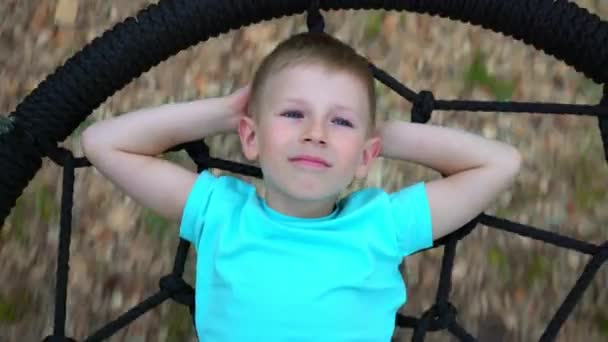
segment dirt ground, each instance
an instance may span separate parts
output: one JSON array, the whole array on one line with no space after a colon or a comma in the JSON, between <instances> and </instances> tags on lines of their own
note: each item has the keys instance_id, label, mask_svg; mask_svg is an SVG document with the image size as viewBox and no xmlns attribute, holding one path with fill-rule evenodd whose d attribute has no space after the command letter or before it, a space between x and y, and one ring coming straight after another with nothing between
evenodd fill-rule
<instances>
[{"instance_id":1,"label":"dirt ground","mask_svg":"<svg viewBox=\"0 0 608 342\"><path fill-rule=\"evenodd\" d=\"M325 13L327 31L345 41L414 90L432 89L437 99L506 99L525 101L596 104L601 96L601 88L558 60L510 38L471 25L425 15L376 11L340 11ZM608 173L595 117L569 115L473 113L437 111L430 123L459 128L517 146L524 158L523 169L512 187L485 212L597 244L608 240ZM178 224L161 219L123 194L92 168L77 170L69 282L67 335L81 340L156 291L160 277L171 271L177 243ZM590 259L584 255L480 225L458 245L451 296L460 324L481 341L536 341ZM0 232L0 341L39 341L51 333L53 324L55 262L58 239L61 169L48 160L24 192ZM4 0L0 2L0 113L8 114L38 83L88 42L153 0L117 1ZM249 80L258 63L280 40L307 29L303 15L259 24L226 34L180 53L155 67L112 96L90 116L86 124L143 107L226 94ZM604 265L562 329L556 341L607 341L608 337L608 270ZM110 341L195 341L187 309L166 302L116 334ZM440 248L407 258L405 275L409 297L403 313L418 316L433 304L442 253ZM366 181L353 186L382 186L389 192L420 180L432 180L437 174L420 166L401 161L379 159ZM391 118L409 119L411 104L379 86L378 112L381 120ZM236 134L209 138L213 156L244 162ZM604 1L578 0L577 4L607 20L608 6ZM78 156L82 155L77 131L63 143ZM449 333L428 333L428 341L451 341ZM395 341L409 341L411 331L397 328ZM195 168L182 154L172 154L173 161ZM192 283L194 255L191 251L186 278Z\"/></svg>"}]
</instances>

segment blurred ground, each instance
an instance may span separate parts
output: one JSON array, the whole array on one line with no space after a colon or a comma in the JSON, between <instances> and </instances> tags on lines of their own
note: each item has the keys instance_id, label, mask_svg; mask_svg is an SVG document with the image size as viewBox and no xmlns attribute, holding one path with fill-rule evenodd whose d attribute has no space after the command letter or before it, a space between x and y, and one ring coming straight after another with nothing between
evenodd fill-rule
<instances>
[{"instance_id":1,"label":"blurred ground","mask_svg":"<svg viewBox=\"0 0 608 342\"><path fill-rule=\"evenodd\" d=\"M413 13L342 11L326 13L327 31L344 40L414 90L430 89L440 99L509 99L527 101L595 104L600 100L601 88L563 63L510 38L463 23ZM486 212L598 244L608 239L608 172L601 147L597 120L588 117L454 112L435 112L430 123L456 127L515 145L525 157L524 167L512 190L505 194ZM92 168L77 171L68 299L68 335L80 340L156 291L159 278L170 271L177 244L177 225L157 217L118 191ZM587 256L480 226L458 246L451 299L458 310L458 322L481 341L531 341L539 338L550 319L584 268ZM61 170L46 159L43 167L25 191L0 232L0 341L38 341L52 332ZM0 113L9 113L39 82L93 38L152 1L103 1L3 0L0 4ZM140 108L164 103L225 94L248 81L261 58L282 39L306 29L303 15L255 25L205 42L160 64L115 94L88 118L91 122ZM608 341L608 272L604 266L560 332L557 341ZM187 310L171 302L151 311L114 336L110 341L194 341ZM403 312L416 316L433 304L442 251L438 249L408 257L405 275L408 285L409 300ZM418 180L435 178L436 174L421 167L400 161L380 160L364 185L381 186L391 191ZM379 109L381 119L399 117L408 120L411 105L380 86ZM243 162L235 134L209 139L213 155ZM608 19L608 6L605 2L580 0L575 3ZM78 130L63 144L81 157ZM428 341L451 341L447 333L428 333ZM409 330L397 330L395 340L409 341ZM181 153L170 157L193 168ZM192 280L192 252L187 279Z\"/></svg>"}]
</instances>

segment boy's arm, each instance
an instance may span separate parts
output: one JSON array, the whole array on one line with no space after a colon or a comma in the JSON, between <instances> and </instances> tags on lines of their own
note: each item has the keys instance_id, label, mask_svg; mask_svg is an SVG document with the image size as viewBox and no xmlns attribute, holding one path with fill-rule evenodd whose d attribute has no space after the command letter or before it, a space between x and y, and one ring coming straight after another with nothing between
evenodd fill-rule
<instances>
[{"instance_id":1,"label":"boy's arm","mask_svg":"<svg viewBox=\"0 0 608 342\"><path fill-rule=\"evenodd\" d=\"M518 151L510 145L452 128L399 121L388 121L378 126L378 132L382 140L381 156L409 161L431 168L441 173L445 177L426 184L433 229L433 241L448 234L464 225L483 211L494 201L501 192L511 186L521 166L521 157Z\"/></svg>"},{"instance_id":2,"label":"boy's arm","mask_svg":"<svg viewBox=\"0 0 608 342\"><path fill-rule=\"evenodd\" d=\"M96 168L101 173L137 202L167 218L177 220L181 219L182 211L197 176L194 172L156 156L176 145L235 129L241 112L237 105L241 104L244 93L240 91L227 97L213 98L183 103L169 104L125 114L93 124L83 132L81 140L82 148L86 157Z\"/></svg>"}]
</instances>

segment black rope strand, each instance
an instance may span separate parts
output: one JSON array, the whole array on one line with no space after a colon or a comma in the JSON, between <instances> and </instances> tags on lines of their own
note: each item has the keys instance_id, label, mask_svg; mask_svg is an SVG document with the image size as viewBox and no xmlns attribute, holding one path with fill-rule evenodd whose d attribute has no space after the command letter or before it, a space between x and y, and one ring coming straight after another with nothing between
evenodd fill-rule
<instances>
[{"instance_id":1,"label":"black rope strand","mask_svg":"<svg viewBox=\"0 0 608 342\"><path fill-rule=\"evenodd\" d=\"M62 195L58 253L57 260L55 307L54 330L52 339L65 339L67 292L69 265L70 248L72 225L72 219L73 199L75 172L73 156L68 152L63 160L63 184Z\"/></svg>"},{"instance_id":2,"label":"black rope strand","mask_svg":"<svg viewBox=\"0 0 608 342\"><path fill-rule=\"evenodd\" d=\"M320 11L319 0L312 0L309 8L307 14L307 27L309 32L320 33L324 32L325 26L324 19Z\"/></svg>"},{"instance_id":3,"label":"black rope strand","mask_svg":"<svg viewBox=\"0 0 608 342\"><path fill-rule=\"evenodd\" d=\"M606 241L599 249L597 253L593 257L586 266L581 275L553 317L539 341L542 342L546 342L553 341L556 337L561 327L571 313L578 302L590 284L599 269L608 259L608 241Z\"/></svg>"},{"instance_id":4,"label":"black rope strand","mask_svg":"<svg viewBox=\"0 0 608 342\"><path fill-rule=\"evenodd\" d=\"M452 320L454 321L451 321L448 327L448 331L450 331L454 336L458 337L461 341L470 342L476 341L476 339L470 334L461 326L458 324L456 320Z\"/></svg>"},{"instance_id":5,"label":"black rope strand","mask_svg":"<svg viewBox=\"0 0 608 342\"><path fill-rule=\"evenodd\" d=\"M423 341L427 331L433 331L447 329L453 327L450 331L454 331L457 337L464 337L466 341L469 335L461 326L454 326L456 320L457 310L449 301L449 295L451 288L451 276L454 262L456 247L458 240L453 237L444 247L444 253L441 267L440 276L436 298L436 303L429 309L425 312L415 328L412 341Z\"/></svg>"},{"instance_id":6,"label":"black rope strand","mask_svg":"<svg viewBox=\"0 0 608 342\"><path fill-rule=\"evenodd\" d=\"M43 341L44 342L77 342L74 339L63 336L49 335L51 336L47 336Z\"/></svg>"},{"instance_id":7,"label":"black rope strand","mask_svg":"<svg viewBox=\"0 0 608 342\"><path fill-rule=\"evenodd\" d=\"M436 302L440 313L445 313L448 309L449 300L448 299L451 289L451 281L452 273L454 262L456 247L458 240L453 239L449 243L444 246L443 258L441 267L439 283L437 292L436 297Z\"/></svg>"},{"instance_id":8,"label":"black rope strand","mask_svg":"<svg viewBox=\"0 0 608 342\"><path fill-rule=\"evenodd\" d=\"M406 315L403 315L399 313L397 313L395 323L397 326L405 328L415 328L418 324L419 319L418 318Z\"/></svg>"},{"instance_id":9,"label":"black rope strand","mask_svg":"<svg viewBox=\"0 0 608 342\"><path fill-rule=\"evenodd\" d=\"M427 332L430 328L431 319L432 319L434 315L433 308L431 308L423 314L419 321L414 329L414 332L412 338L412 342L423 342Z\"/></svg>"},{"instance_id":10,"label":"black rope strand","mask_svg":"<svg viewBox=\"0 0 608 342\"><path fill-rule=\"evenodd\" d=\"M195 305L194 289L183 280L183 275L188 252L190 247L190 242L181 238L179 240L178 250L175 258L174 267L172 274L182 280L183 284L178 294L176 294L172 297L174 300L187 306L191 315L193 322L193 326L195 326L195 314L196 310Z\"/></svg>"},{"instance_id":11,"label":"black rope strand","mask_svg":"<svg viewBox=\"0 0 608 342\"><path fill-rule=\"evenodd\" d=\"M452 238L444 247L444 254L442 263L439 283L436 300L441 322L441 325L443 329L447 328L448 330L462 341L473 341L475 340L472 335L467 332L462 326L458 324L456 318L457 314L457 310L448 300L449 294L451 289L452 273L458 239Z\"/></svg>"},{"instance_id":12,"label":"black rope strand","mask_svg":"<svg viewBox=\"0 0 608 342\"><path fill-rule=\"evenodd\" d=\"M513 102L513 101L506 102L494 101L474 101L452 100L435 100L435 109L441 110L464 111L506 112L519 113L563 114L599 116L608 116L608 106L604 105L581 105L554 103Z\"/></svg>"},{"instance_id":13,"label":"black rope strand","mask_svg":"<svg viewBox=\"0 0 608 342\"><path fill-rule=\"evenodd\" d=\"M598 115L598 125L600 132L601 139L603 147L605 161L608 162L608 115ZM603 85L603 96L600 102L600 106L608 106L608 84Z\"/></svg>"},{"instance_id":14,"label":"black rope strand","mask_svg":"<svg viewBox=\"0 0 608 342\"><path fill-rule=\"evenodd\" d=\"M181 276L172 273L165 276L160 279L159 284L161 291L169 294L170 298L179 303L188 306L192 314L194 311L194 290L191 286L187 284Z\"/></svg>"},{"instance_id":15,"label":"black rope strand","mask_svg":"<svg viewBox=\"0 0 608 342\"><path fill-rule=\"evenodd\" d=\"M181 238L179 240L178 248L175 259L174 264L173 271L172 273L180 277L183 275L186 261L190 246L191 246L190 242Z\"/></svg>"},{"instance_id":16,"label":"black rope strand","mask_svg":"<svg viewBox=\"0 0 608 342\"><path fill-rule=\"evenodd\" d=\"M383 70L375 66L373 63L369 62L369 66L375 78L402 97L412 103L417 99L417 93L407 87L392 76Z\"/></svg>"},{"instance_id":17,"label":"black rope strand","mask_svg":"<svg viewBox=\"0 0 608 342\"><path fill-rule=\"evenodd\" d=\"M84 342L93 342L102 341L110 337L117 332L147 312L151 310L165 301L170 298L170 294L165 291L160 291L133 307L115 320L110 322L89 337L85 338Z\"/></svg>"},{"instance_id":18,"label":"black rope strand","mask_svg":"<svg viewBox=\"0 0 608 342\"><path fill-rule=\"evenodd\" d=\"M538 240L555 245L559 247L575 250L582 253L593 255L597 253L599 247L593 244L583 241L578 240L548 231L542 230L535 227L514 222L501 218L499 218L483 214L480 218L480 223L491 227L496 228L520 235Z\"/></svg>"}]
</instances>

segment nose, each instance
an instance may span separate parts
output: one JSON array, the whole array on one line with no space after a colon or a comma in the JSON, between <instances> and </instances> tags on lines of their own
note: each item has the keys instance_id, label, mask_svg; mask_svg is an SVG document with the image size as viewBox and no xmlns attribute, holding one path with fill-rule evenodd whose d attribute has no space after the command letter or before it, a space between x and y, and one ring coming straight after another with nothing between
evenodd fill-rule
<instances>
[{"instance_id":1,"label":"nose","mask_svg":"<svg viewBox=\"0 0 608 342\"><path fill-rule=\"evenodd\" d=\"M303 142L311 142L320 144L325 145L327 138L326 133L327 135L325 124L322 120L311 119L305 126L302 137Z\"/></svg>"}]
</instances>

